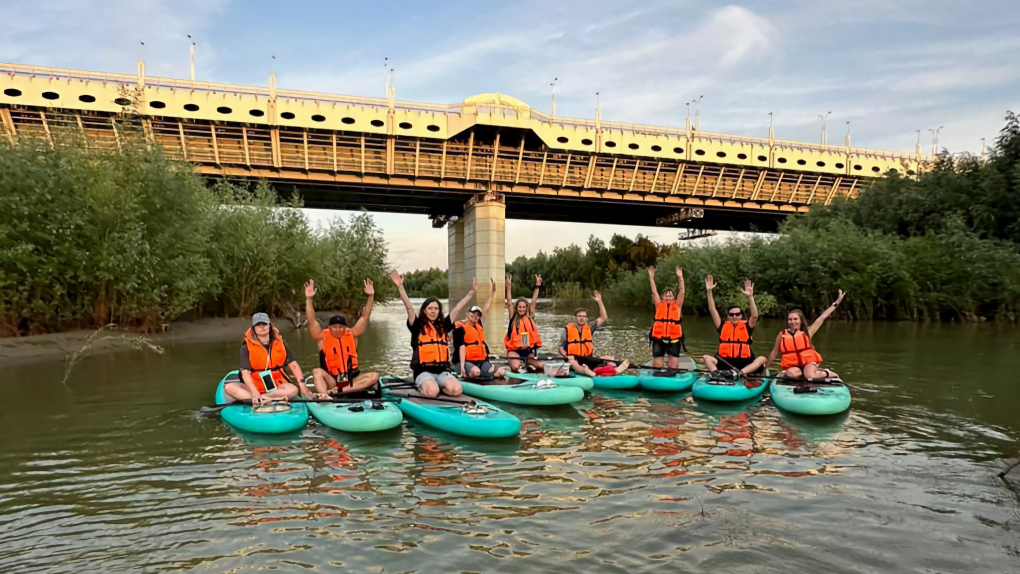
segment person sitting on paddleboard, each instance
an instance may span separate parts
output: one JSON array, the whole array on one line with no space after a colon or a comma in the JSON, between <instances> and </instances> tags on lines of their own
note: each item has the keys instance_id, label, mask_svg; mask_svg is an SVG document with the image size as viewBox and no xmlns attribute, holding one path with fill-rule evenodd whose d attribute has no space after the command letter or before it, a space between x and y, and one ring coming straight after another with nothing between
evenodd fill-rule
<instances>
[{"instance_id":1,"label":"person sitting on paddleboard","mask_svg":"<svg viewBox=\"0 0 1020 574\"><path fill-rule=\"evenodd\" d=\"M600 315L594 322L587 322L587 309L579 308L575 311L575 321L567 324L561 332L559 354L568 360L573 370L591 377L598 376L610 376L620 374L628 368L630 362L625 360L619 364L613 356L594 357L593 335L608 319L608 315L599 292L595 290L592 297L598 304Z\"/></svg>"},{"instance_id":2,"label":"person sitting on paddleboard","mask_svg":"<svg viewBox=\"0 0 1020 574\"><path fill-rule=\"evenodd\" d=\"M503 378L506 372L506 367L497 368L489 362L489 349L486 342L482 319L489 311L496 292L496 283L491 279L492 290L489 297L485 304L484 309L474 305L468 310L466 321L457 321L453 332L454 364L454 372L459 373L460 378L481 379Z\"/></svg>"},{"instance_id":3,"label":"person sitting on paddleboard","mask_svg":"<svg viewBox=\"0 0 1020 574\"><path fill-rule=\"evenodd\" d=\"M654 278L655 266L649 266L648 271L655 313L650 338L652 345L652 369L662 369L664 356L668 356L668 368L673 369L678 369L681 350L684 346L684 339L682 327L682 314L681 309L685 296L685 285L682 271L678 265L674 270L678 279L678 290L675 296L673 290L669 288L665 289L660 298Z\"/></svg>"},{"instance_id":4,"label":"person sitting on paddleboard","mask_svg":"<svg viewBox=\"0 0 1020 574\"><path fill-rule=\"evenodd\" d=\"M769 356L768 364L772 363L777 355L781 355L782 376L789 378L803 378L807 380L819 380L827 378L839 378L833 370L819 369L818 365L822 362L822 357L813 347L811 339L827 318L834 312L845 296L843 291L839 290L837 300L829 307L808 327L807 332L803 330L807 320L802 310L798 308L791 310L788 316L788 327L777 336L774 347Z\"/></svg>"},{"instance_id":5,"label":"person sitting on paddleboard","mask_svg":"<svg viewBox=\"0 0 1020 574\"><path fill-rule=\"evenodd\" d=\"M518 298L515 303L511 299L511 285L512 277L508 274L506 278L506 298L507 310L510 318L504 342L511 370L516 371L521 367L522 362L536 369L542 369L544 363L532 357L542 345L542 341L536 325L533 319L542 282L541 275L535 275L535 286L530 304L524 297Z\"/></svg>"},{"instance_id":6,"label":"person sitting on paddleboard","mask_svg":"<svg viewBox=\"0 0 1020 574\"><path fill-rule=\"evenodd\" d=\"M719 332L719 347L716 354L702 356L706 367L710 371L728 370L737 371L744 375L763 373L763 368L768 359L764 357L755 357L751 347L753 343L752 333L758 322L759 314L753 295L753 283L746 279L742 292L747 298L751 317L745 321L743 310L738 306L733 306L728 309L726 322L722 320L716 308L712 291L716 286L713 276L709 274L705 280L709 312ZM733 372L734 377L739 374Z\"/></svg>"},{"instance_id":7,"label":"person sitting on paddleboard","mask_svg":"<svg viewBox=\"0 0 1020 574\"><path fill-rule=\"evenodd\" d=\"M348 328L346 316L336 315L330 318L326 330L322 329L316 317L313 303L316 292L314 281L310 280L305 284L306 306L306 316L311 337L318 343L320 364L318 368L313 369L314 385L320 396L341 395L345 398L381 398L381 391L378 384L379 374L374 372L361 373L358 366L357 340L367 329L374 299L374 285L370 279L364 279L364 289L367 299L361 315L353 327Z\"/></svg>"},{"instance_id":8,"label":"person sitting on paddleboard","mask_svg":"<svg viewBox=\"0 0 1020 574\"><path fill-rule=\"evenodd\" d=\"M246 331L240 350L239 370L242 382L230 382L224 385L224 393L237 400L251 400L254 405L277 400L287 400L294 397L300 392L307 398L313 398L312 393L303 385L295 385L285 372L285 367L290 370L296 381L303 381L302 371L290 349L285 344L278 330L271 325L269 316L265 313L255 313L252 319L252 327Z\"/></svg>"},{"instance_id":9,"label":"person sitting on paddleboard","mask_svg":"<svg viewBox=\"0 0 1020 574\"><path fill-rule=\"evenodd\" d=\"M441 392L450 396L459 396L462 392L461 385L451 371L449 345L450 335L454 329L450 316L444 316L442 306L438 299L431 297L425 300L416 314L403 286L404 277L394 270L390 276L396 286L407 313L407 326L411 333L411 341L412 353L411 366L415 386L422 395L432 398L437 397ZM456 316L475 294L477 281L473 278L471 291L451 310L451 316Z\"/></svg>"}]
</instances>

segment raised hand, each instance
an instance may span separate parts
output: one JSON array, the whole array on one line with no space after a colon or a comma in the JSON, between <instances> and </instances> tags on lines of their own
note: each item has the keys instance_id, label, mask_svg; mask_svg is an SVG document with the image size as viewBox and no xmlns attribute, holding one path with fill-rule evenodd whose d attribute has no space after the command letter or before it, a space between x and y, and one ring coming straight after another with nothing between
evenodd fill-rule
<instances>
[{"instance_id":1,"label":"raised hand","mask_svg":"<svg viewBox=\"0 0 1020 574\"><path fill-rule=\"evenodd\" d=\"M403 285L404 276L400 274L395 270L389 275L391 279L398 288Z\"/></svg>"},{"instance_id":2,"label":"raised hand","mask_svg":"<svg viewBox=\"0 0 1020 574\"><path fill-rule=\"evenodd\" d=\"M472 291L476 291L477 289L477 279L478 278L474 277L472 279Z\"/></svg>"},{"instance_id":3,"label":"raised hand","mask_svg":"<svg viewBox=\"0 0 1020 574\"><path fill-rule=\"evenodd\" d=\"M654 277L656 270L657 269L653 266L649 266L647 269L649 277L655 278Z\"/></svg>"},{"instance_id":4,"label":"raised hand","mask_svg":"<svg viewBox=\"0 0 1020 574\"><path fill-rule=\"evenodd\" d=\"M836 305L840 304L842 301L845 295L844 291L840 289L838 292L838 296L836 301Z\"/></svg>"},{"instance_id":5,"label":"raised hand","mask_svg":"<svg viewBox=\"0 0 1020 574\"><path fill-rule=\"evenodd\" d=\"M593 296L592 298L597 302L602 302L602 298L600 293L596 290L593 290Z\"/></svg>"},{"instance_id":6,"label":"raised hand","mask_svg":"<svg viewBox=\"0 0 1020 574\"><path fill-rule=\"evenodd\" d=\"M316 294L316 289L313 280L310 280L304 284L306 298L313 298Z\"/></svg>"},{"instance_id":7,"label":"raised hand","mask_svg":"<svg viewBox=\"0 0 1020 574\"><path fill-rule=\"evenodd\" d=\"M713 275L708 274L705 279L705 284L707 291L711 291L717 286L714 280Z\"/></svg>"},{"instance_id":8,"label":"raised hand","mask_svg":"<svg viewBox=\"0 0 1020 574\"><path fill-rule=\"evenodd\" d=\"M495 280L490 278L491 285L493 294L496 293L497 288L496 287Z\"/></svg>"},{"instance_id":9,"label":"raised hand","mask_svg":"<svg viewBox=\"0 0 1020 574\"><path fill-rule=\"evenodd\" d=\"M683 279L683 274L682 270L679 266L675 266L675 273L678 278Z\"/></svg>"},{"instance_id":10,"label":"raised hand","mask_svg":"<svg viewBox=\"0 0 1020 574\"><path fill-rule=\"evenodd\" d=\"M367 295L372 296L374 295L374 285L371 279L364 279L364 291Z\"/></svg>"},{"instance_id":11,"label":"raised hand","mask_svg":"<svg viewBox=\"0 0 1020 574\"><path fill-rule=\"evenodd\" d=\"M753 292L754 284L749 280L745 280L742 292L745 296L749 297L753 297Z\"/></svg>"},{"instance_id":12,"label":"raised hand","mask_svg":"<svg viewBox=\"0 0 1020 574\"><path fill-rule=\"evenodd\" d=\"M537 274L536 275L536 284L535 282L536 287L540 287L542 284L542 280L541 275Z\"/></svg>"}]
</instances>

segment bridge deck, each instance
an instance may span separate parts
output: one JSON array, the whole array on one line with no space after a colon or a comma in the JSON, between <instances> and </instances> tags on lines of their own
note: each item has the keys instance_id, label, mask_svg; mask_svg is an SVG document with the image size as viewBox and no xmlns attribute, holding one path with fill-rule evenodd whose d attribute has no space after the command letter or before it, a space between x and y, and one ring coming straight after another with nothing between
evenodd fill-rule
<instances>
[{"instance_id":1,"label":"bridge deck","mask_svg":"<svg viewBox=\"0 0 1020 574\"><path fill-rule=\"evenodd\" d=\"M915 155L606 122L550 117L531 109L498 101L437 105L169 80L0 64L0 118L6 138L39 137L56 143L65 132L83 136L90 149L118 149L131 126L174 159L192 162L203 176L247 179L266 178L282 189L298 188L312 207L365 208L456 216L469 195L489 189L507 194L507 216L652 225L668 214L705 212L704 219L683 221L684 226L728 228L772 227L786 215L844 196L854 197L868 181L891 167L910 174L922 165ZM250 106L250 117L233 118Z\"/></svg>"}]
</instances>

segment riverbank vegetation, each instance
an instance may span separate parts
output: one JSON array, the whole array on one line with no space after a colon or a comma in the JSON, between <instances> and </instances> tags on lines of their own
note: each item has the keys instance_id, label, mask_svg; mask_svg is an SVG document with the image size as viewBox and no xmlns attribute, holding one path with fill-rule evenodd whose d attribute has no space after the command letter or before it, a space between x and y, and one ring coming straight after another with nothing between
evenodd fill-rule
<instances>
[{"instance_id":1,"label":"riverbank vegetation","mask_svg":"<svg viewBox=\"0 0 1020 574\"><path fill-rule=\"evenodd\" d=\"M610 303L639 306L650 305L649 282L644 267L656 260L658 286L675 285L674 267L678 265L685 271L688 311L706 312L705 276L711 272L720 286L715 295L718 304L745 305L738 287L746 277L755 282L759 309L765 314L782 314L795 305L817 313L832 302L840 288L849 294L839 313L848 318L951 320L1013 319L1020 303L1020 123L1011 112L987 160L967 155L941 154L930 171L913 180L894 173L872 184L857 200L837 201L829 207L814 207L808 215L789 219L777 236L699 246L657 246L640 237L633 242L616 235L608 247L592 237L585 249L574 245L530 258L519 258L506 267L514 276L514 294L527 292L534 273L542 273L551 297L565 291L574 295L601 288Z\"/></svg>"},{"instance_id":2,"label":"riverbank vegetation","mask_svg":"<svg viewBox=\"0 0 1020 574\"><path fill-rule=\"evenodd\" d=\"M150 150L140 138L125 137L122 152L89 150L79 145L55 146L23 138L17 145L0 144L0 298L0 336L14 336L83 328L98 328L111 323L150 332L166 322L213 316L240 316L263 310L275 315L295 316L303 307L302 283L314 277L319 288L317 308L356 308L364 297L361 281L367 277L374 279L377 300L394 295L387 274L387 250L382 236L369 214L336 221L323 231L313 230L300 210L300 200L283 201L264 184L252 190L221 182L211 187L187 165L173 163L157 150Z\"/></svg>"},{"instance_id":3,"label":"riverbank vegetation","mask_svg":"<svg viewBox=\"0 0 1020 574\"><path fill-rule=\"evenodd\" d=\"M441 270L437 268L430 268L430 269L411 271L404 275L404 287L410 297L432 297L444 299L448 297L448 274L447 270Z\"/></svg>"}]
</instances>

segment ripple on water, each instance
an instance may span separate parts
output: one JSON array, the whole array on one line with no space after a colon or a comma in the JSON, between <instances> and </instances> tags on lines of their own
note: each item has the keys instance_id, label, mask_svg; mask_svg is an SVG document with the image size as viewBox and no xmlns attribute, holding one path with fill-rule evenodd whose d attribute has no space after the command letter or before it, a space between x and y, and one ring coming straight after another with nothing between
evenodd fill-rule
<instances>
[{"instance_id":1,"label":"ripple on water","mask_svg":"<svg viewBox=\"0 0 1020 574\"><path fill-rule=\"evenodd\" d=\"M506 407L523 419L521 436L505 441L470 440L410 422L391 432L359 437L314 425L284 438L237 434L216 419L195 417L195 407L209 400L209 380L236 356L236 344L219 348L171 349L173 364L192 370L209 356L209 373L192 376L177 392L151 397L152 374L172 368L147 362L137 367L82 363L81 380L94 376L97 390L91 398L59 404L54 413L24 409L0 419L0 428L13 438L0 453L0 571L7 573L250 572L266 569L288 572L322 571L335 567L360 572L771 572L1016 572L1018 499L995 478L1003 453L1012 447L1009 430L927 405L898 402L884 391L855 402L852 412L820 419L787 415L765 402L739 405L700 404L689 397L601 391L572 406L556 408ZM400 315L383 308L373 315L375 344L399 349L387 361L406 362L406 332ZM295 334L302 362L313 357L314 350ZM640 330L627 328L613 334L625 341ZM889 382L869 379L868 385L882 390ZM541 324L555 338L551 318Z\"/></svg>"}]
</instances>

